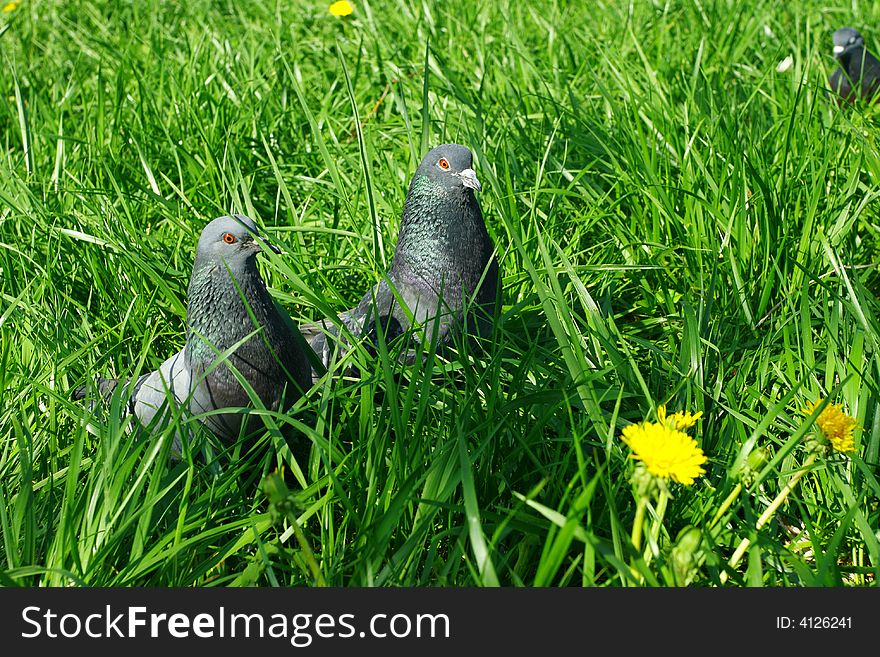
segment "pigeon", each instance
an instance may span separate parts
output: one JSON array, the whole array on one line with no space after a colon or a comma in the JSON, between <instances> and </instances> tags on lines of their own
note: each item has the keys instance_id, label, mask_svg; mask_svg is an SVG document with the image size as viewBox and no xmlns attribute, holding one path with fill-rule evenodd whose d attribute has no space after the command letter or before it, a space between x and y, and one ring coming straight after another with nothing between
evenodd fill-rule
<instances>
[{"instance_id":1,"label":"pigeon","mask_svg":"<svg viewBox=\"0 0 880 657\"><path fill-rule=\"evenodd\" d=\"M841 65L830 74L829 81L832 90L839 94L843 100L850 103L854 102L857 95L853 91L853 85L857 85L861 88L859 94L863 100L872 100L880 90L880 61L865 48L863 37L853 28L846 27L836 30L833 34L833 53Z\"/></svg>"},{"instance_id":2,"label":"pigeon","mask_svg":"<svg viewBox=\"0 0 880 657\"><path fill-rule=\"evenodd\" d=\"M256 256L266 247L280 254L280 249L261 236L253 220L243 215L217 217L205 227L200 235L188 290L185 346L154 371L139 377L133 384L128 409L147 430L160 428L169 406L169 398L195 416L223 440L232 441L240 436L246 415L239 409L253 406L252 400L233 373L233 366L247 382L267 409L283 409L300 397L311 385L311 369L306 355L308 347L295 325L269 294L256 266ZM106 399L120 383L127 386L130 382L117 379L97 379L97 389ZM87 395L87 386L80 386L72 395L75 400ZM181 436L175 435L174 450L179 453ZM231 411L202 415L226 407Z\"/></svg>"},{"instance_id":3,"label":"pigeon","mask_svg":"<svg viewBox=\"0 0 880 657\"><path fill-rule=\"evenodd\" d=\"M328 368L338 348L342 353L350 346L340 327L344 325L355 338L366 338L366 347L374 349L379 329L390 340L406 332L415 324L424 329L423 339L416 332L411 336L426 347L430 340L438 350L452 341L454 335L467 332L471 335L488 336L500 306L499 265L474 192L482 189L472 165L472 152L463 145L443 144L432 149L425 155L412 179L405 202L396 249L387 275L365 294L355 307L341 314L335 323L326 319L300 325L302 333L324 368ZM323 374L313 368L313 383ZM411 362L413 357L410 351L403 357Z\"/></svg>"}]
</instances>

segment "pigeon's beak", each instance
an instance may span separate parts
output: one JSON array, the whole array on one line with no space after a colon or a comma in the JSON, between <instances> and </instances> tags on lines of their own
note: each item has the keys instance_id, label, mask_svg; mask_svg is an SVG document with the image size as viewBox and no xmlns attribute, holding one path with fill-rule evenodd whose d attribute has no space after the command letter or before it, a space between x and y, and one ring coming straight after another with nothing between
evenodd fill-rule
<instances>
[{"instance_id":1,"label":"pigeon's beak","mask_svg":"<svg viewBox=\"0 0 880 657\"><path fill-rule=\"evenodd\" d=\"M281 249L270 241L265 237L261 235L254 235L253 243L254 247L257 252L262 252L265 247L277 254L280 255L284 253Z\"/></svg>"},{"instance_id":2,"label":"pigeon's beak","mask_svg":"<svg viewBox=\"0 0 880 657\"><path fill-rule=\"evenodd\" d=\"M467 188L479 191L481 190L481 185L473 169L468 168L463 170L459 175L459 176L462 181L463 185Z\"/></svg>"},{"instance_id":3,"label":"pigeon's beak","mask_svg":"<svg viewBox=\"0 0 880 657\"><path fill-rule=\"evenodd\" d=\"M833 53L835 56L840 54L845 50L844 46L836 45L833 48Z\"/></svg>"},{"instance_id":4,"label":"pigeon's beak","mask_svg":"<svg viewBox=\"0 0 880 657\"><path fill-rule=\"evenodd\" d=\"M260 238L263 245L268 248L276 254L281 255L284 253L282 249L265 238Z\"/></svg>"}]
</instances>

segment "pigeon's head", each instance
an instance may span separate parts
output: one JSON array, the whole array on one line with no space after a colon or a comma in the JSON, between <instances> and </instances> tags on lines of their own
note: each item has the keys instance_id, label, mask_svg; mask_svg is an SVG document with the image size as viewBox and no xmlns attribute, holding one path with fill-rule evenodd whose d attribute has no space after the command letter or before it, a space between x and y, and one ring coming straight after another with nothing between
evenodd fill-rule
<instances>
[{"instance_id":1,"label":"pigeon's head","mask_svg":"<svg viewBox=\"0 0 880 657\"><path fill-rule=\"evenodd\" d=\"M223 260L230 264L247 261L266 247L277 253L281 253L280 249L271 243L262 235L252 219L244 215L221 216L210 222L203 230L199 239L197 250L197 257L212 260Z\"/></svg>"},{"instance_id":2,"label":"pigeon's head","mask_svg":"<svg viewBox=\"0 0 880 657\"><path fill-rule=\"evenodd\" d=\"M462 145L454 144L444 144L431 149L423 159L416 173L415 179L425 176L433 182L451 190L458 189L481 190L481 186L473 169L473 159L471 151Z\"/></svg>"},{"instance_id":3,"label":"pigeon's head","mask_svg":"<svg viewBox=\"0 0 880 657\"><path fill-rule=\"evenodd\" d=\"M856 47L864 46L864 40L860 33L854 29L849 27L845 27L837 30L833 33L833 53L835 57L839 57L844 53L849 50Z\"/></svg>"}]
</instances>

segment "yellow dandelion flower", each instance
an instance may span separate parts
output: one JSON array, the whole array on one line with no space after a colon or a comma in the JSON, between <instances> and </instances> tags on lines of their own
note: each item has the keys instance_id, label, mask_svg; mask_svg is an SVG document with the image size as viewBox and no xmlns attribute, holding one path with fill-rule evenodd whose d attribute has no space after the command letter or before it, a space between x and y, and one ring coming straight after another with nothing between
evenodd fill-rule
<instances>
[{"instance_id":1,"label":"yellow dandelion flower","mask_svg":"<svg viewBox=\"0 0 880 657\"><path fill-rule=\"evenodd\" d=\"M346 0L340 0L329 5L329 12L333 15L339 17L347 16L353 13L354 9L353 5Z\"/></svg>"},{"instance_id":2,"label":"yellow dandelion flower","mask_svg":"<svg viewBox=\"0 0 880 657\"><path fill-rule=\"evenodd\" d=\"M706 471L701 467L708 459L692 437L662 421L658 423L645 422L626 426L622 432L622 440L633 451L632 458L642 461L650 473L658 477L672 480L685 485L692 485L697 477ZM658 420L660 415L658 408Z\"/></svg>"},{"instance_id":3,"label":"yellow dandelion flower","mask_svg":"<svg viewBox=\"0 0 880 657\"><path fill-rule=\"evenodd\" d=\"M857 425L856 419L843 412L841 404L828 404L816 419L816 423L824 436L835 450L841 452L850 452L856 450L852 434ZM807 405L802 412L807 415L811 415L824 400L820 399Z\"/></svg>"},{"instance_id":4,"label":"yellow dandelion flower","mask_svg":"<svg viewBox=\"0 0 880 657\"><path fill-rule=\"evenodd\" d=\"M674 428L678 430L685 430L694 426L699 418L703 415L702 411L693 414L688 411L679 411L667 417L665 405L660 405L657 410L658 421L662 424L669 424Z\"/></svg>"},{"instance_id":5,"label":"yellow dandelion flower","mask_svg":"<svg viewBox=\"0 0 880 657\"><path fill-rule=\"evenodd\" d=\"M20 3L20 0L14 0L9 2L2 7L2 12L7 13L12 11L16 9Z\"/></svg>"}]
</instances>

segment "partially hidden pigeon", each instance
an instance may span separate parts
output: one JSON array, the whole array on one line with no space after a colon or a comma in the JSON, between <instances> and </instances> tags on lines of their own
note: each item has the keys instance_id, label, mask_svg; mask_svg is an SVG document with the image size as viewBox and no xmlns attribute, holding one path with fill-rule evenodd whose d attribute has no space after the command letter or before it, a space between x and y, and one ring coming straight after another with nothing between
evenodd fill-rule
<instances>
[{"instance_id":1,"label":"partially hidden pigeon","mask_svg":"<svg viewBox=\"0 0 880 657\"><path fill-rule=\"evenodd\" d=\"M840 65L829 76L830 87L845 101L851 103L858 97L868 101L873 100L880 90L880 61L865 48L863 37L854 28L844 27L833 32L833 52Z\"/></svg>"},{"instance_id":2,"label":"partially hidden pigeon","mask_svg":"<svg viewBox=\"0 0 880 657\"><path fill-rule=\"evenodd\" d=\"M350 346L340 328L343 324L355 338L366 338L368 346L374 345L380 328L389 340L407 331L415 324L423 331L421 340L414 331L413 338L426 344L435 337L437 349L450 342L455 334L488 335L500 306L499 266L475 193L482 188L473 169L471 150L459 144L444 144L434 148L425 155L411 182L405 202L396 249L387 275L362 297L357 306L341 314L337 321L324 320L301 325L301 331L324 366L328 367L338 349L341 354ZM321 374L313 370L314 381Z\"/></svg>"},{"instance_id":3,"label":"partially hidden pigeon","mask_svg":"<svg viewBox=\"0 0 880 657\"><path fill-rule=\"evenodd\" d=\"M203 230L199 239L188 290L185 346L163 363L158 370L140 376L133 386L128 408L145 428L159 428L168 411L183 407L191 415L195 415L220 438L229 441L239 437L246 416L240 408L253 408L253 402L232 371L238 370L267 409L283 409L300 397L311 385L310 366L306 356L307 345L295 325L269 294L256 266L256 257L264 246L276 252L281 251L261 236L253 220L242 215L215 218ZM123 381L118 379L97 379L97 390L106 398ZM82 386L73 392L73 399L85 398L88 386ZM179 451L181 435L175 435L175 449ZM210 413L228 407L230 412Z\"/></svg>"}]
</instances>

